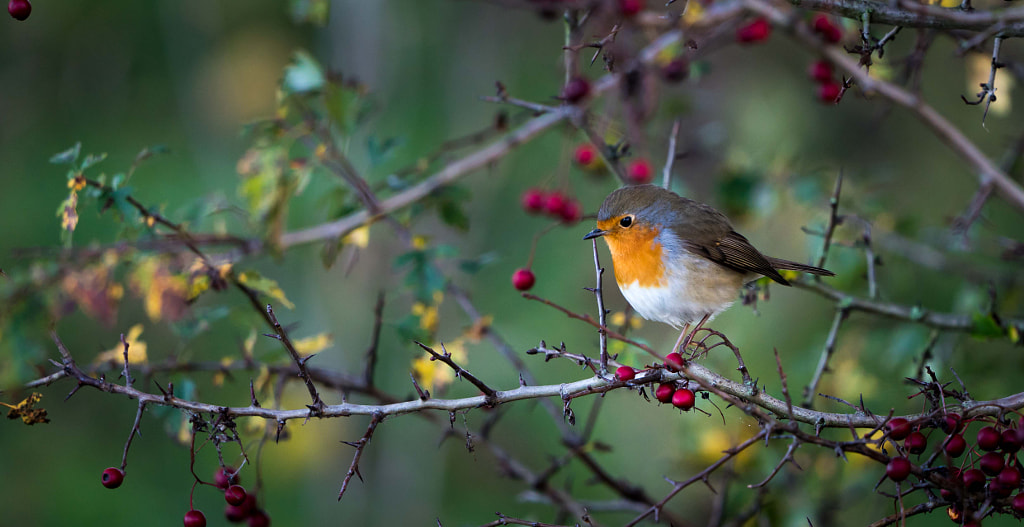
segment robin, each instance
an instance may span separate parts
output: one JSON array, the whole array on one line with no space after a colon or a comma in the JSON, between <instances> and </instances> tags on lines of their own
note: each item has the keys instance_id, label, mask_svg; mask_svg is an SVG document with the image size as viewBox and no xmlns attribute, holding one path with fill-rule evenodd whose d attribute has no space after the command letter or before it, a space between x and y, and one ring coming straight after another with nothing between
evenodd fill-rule
<instances>
[{"instance_id":1,"label":"robin","mask_svg":"<svg viewBox=\"0 0 1024 527\"><path fill-rule=\"evenodd\" d=\"M621 187L607 196L598 213L596 228L584 236L585 240L603 237L611 253L616 281L625 299L643 318L662 322L683 330L673 350L684 349L704 324L726 309L736 300L743 285L763 275L782 285L790 285L778 270L795 270L823 276L835 276L832 272L822 268L763 255L743 236L735 231L724 214L708 205L686 198L654 185ZM699 321L691 333L687 331L695 321Z\"/></svg>"}]
</instances>

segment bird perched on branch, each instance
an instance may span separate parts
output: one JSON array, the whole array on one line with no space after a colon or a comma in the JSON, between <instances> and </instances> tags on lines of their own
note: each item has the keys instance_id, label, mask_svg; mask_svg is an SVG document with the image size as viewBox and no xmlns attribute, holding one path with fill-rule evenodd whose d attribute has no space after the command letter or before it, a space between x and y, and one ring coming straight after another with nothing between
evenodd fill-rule
<instances>
[{"instance_id":1,"label":"bird perched on branch","mask_svg":"<svg viewBox=\"0 0 1024 527\"><path fill-rule=\"evenodd\" d=\"M825 276L835 276L832 272L822 268L763 255L746 238L735 231L725 215L708 205L686 198L654 185L641 185L621 188L608 195L599 210L596 228L584 236L585 240L603 237L611 253L616 281L624 297L642 318L666 323L683 329L673 351L686 346L704 324L726 309L737 299L739 290L748 282L765 276L782 285L790 285L778 270L792 270ZM687 331L695 321L694 331Z\"/></svg>"}]
</instances>

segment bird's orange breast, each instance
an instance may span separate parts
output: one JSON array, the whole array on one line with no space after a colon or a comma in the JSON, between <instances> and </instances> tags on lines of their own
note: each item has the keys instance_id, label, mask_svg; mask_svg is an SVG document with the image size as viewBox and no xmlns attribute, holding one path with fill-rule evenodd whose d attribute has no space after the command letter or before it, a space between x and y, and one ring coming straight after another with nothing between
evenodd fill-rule
<instances>
[{"instance_id":1,"label":"bird's orange breast","mask_svg":"<svg viewBox=\"0 0 1024 527\"><path fill-rule=\"evenodd\" d=\"M598 222L598 228L610 231L604 238L612 255L615 278L619 286L627 286L635 283L642 287L661 287L667 284L665 267L662 261L664 250L661 244L656 241L658 233L657 228L637 225L628 229L615 229L618 218Z\"/></svg>"}]
</instances>

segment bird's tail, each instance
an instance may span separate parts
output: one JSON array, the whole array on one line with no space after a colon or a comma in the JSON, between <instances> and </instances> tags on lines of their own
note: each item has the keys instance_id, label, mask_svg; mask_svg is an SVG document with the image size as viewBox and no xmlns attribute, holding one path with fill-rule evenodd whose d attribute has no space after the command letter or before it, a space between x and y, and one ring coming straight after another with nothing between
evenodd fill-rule
<instances>
[{"instance_id":1,"label":"bird's tail","mask_svg":"<svg viewBox=\"0 0 1024 527\"><path fill-rule=\"evenodd\" d=\"M835 276L835 273L823 268L772 257L767 257L772 267L776 269L800 271L822 276Z\"/></svg>"}]
</instances>

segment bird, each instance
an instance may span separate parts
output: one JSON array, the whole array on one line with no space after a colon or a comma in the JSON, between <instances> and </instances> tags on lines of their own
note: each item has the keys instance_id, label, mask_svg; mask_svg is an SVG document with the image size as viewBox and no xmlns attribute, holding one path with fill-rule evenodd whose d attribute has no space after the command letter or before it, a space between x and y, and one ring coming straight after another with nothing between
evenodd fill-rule
<instances>
[{"instance_id":1,"label":"bird","mask_svg":"<svg viewBox=\"0 0 1024 527\"><path fill-rule=\"evenodd\" d=\"M784 286L791 285L778 270L793 270L821 276L834 276L833 272L823 268L764 255L742 235L736 232L724 214L710 206L657 186L648 184L622 187L610 193L600 207L595 228L584 236L583 240L604 239L611 254L616 282L626 300L640 316L646 319L665 323L682 330L673 350L685 350L695 334L709 321L732 305L744 284L764 276ZM694 331L687 331L695 321Z\"/></svg>"}]
</instances>

